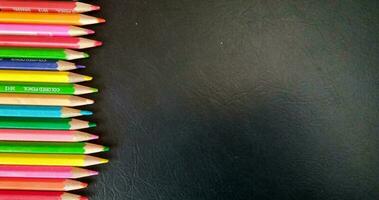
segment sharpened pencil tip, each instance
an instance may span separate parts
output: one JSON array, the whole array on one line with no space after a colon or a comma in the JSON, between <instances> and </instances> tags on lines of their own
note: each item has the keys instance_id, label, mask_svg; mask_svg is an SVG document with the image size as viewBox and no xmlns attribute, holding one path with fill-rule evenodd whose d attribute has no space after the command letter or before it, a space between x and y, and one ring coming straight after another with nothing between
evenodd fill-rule
<instances>
[{"instance_id":1,"label":"sharpened pencil tip","mask_svg":"<svg viewBox=\"0 0 379 200\"><path fill-rule=\"evenodd\" d=\"M87 188L88 187L88 183L81 183L82 188Z\"/></svg>"},{"instance_id":2,"label":"sharpened pencil tip","mask_svg":"<svg viewBox=\"0 0 379 200\"><path fill-rule=\"evenodd\" d=\"M81 110L80 113L84 116L94 115L93 114L93 112L86 110Z\"/></svg>"},{"instance_id":3,"label":"sharpened pencil tip","mask_svg":"<svg viewBox=\"0 0 379 200\"><path fill-rule=\"evenodd\" d=\"M84 76L84 80L86 81L90 81L94 78L89 76L88 76Z\"/></svg>"},{"instance_id":4,"label":"sharpened pencil tip","mask_svg":"<svg viewBox=\"0 0 379 200\"><path fill-rule=\"evenodd\" d=\"M105 23L106 21L106 20L102 18L98 18L98 22L101 23Z\"/></svg>"},{"instance_id":5,"label":"sharpened pencil tip","mask_svg":"<svg viewBox=\"0 0 379 200\"><path fill-rule=\"evenodd\" d=\"M88 125L90 128L98 126L97 125L97 124L93 122L89 122Z\"/></svg>"},{"instance_id":6,"label":"sharpened pencil tip","mask_svg":"<svg viewBox=\"0 0 379 200\"><path fill-rule=\"evenodd\" d=\"M85 53L83 53L84 58L89 58L91 56L89 54Z\"/></svg>"},{"instance_id":7,"label":"sharpened pencil tip","mask_svg":"<svg viewBox=\"0 0 379 200\"><path fill-rule=\"evenodd\" d=\"M104 146L104 152L106 152L110 151L110 148L105 146Z\"/></svg>"},{"instance_id":8,"label":"sharpened pencil tip","mask_svg":"<svg viewBox=\"0 0 379 200\"><path fill-rule=\"evenodd\" d=\"M91 8L92 11L100 10L101 8L101 7L96 5L92 5Z\"/></svg>"},{"instance_id":9,"label":"sharpened pencil tip","mask_svg":"<svg viewBox=\"0 0 379 200\"><path fill-rule=\"evenodd\" d=\"M83 65L76 65L76 68L79 69L85 69L87 67Z\"/></svg>"},{"instance_id":10,"label":"sharpened pencil tip","mask_svg":"<svg viewBox=\"0 0 379 200\"><path fill-rule=\"evenodd\" d=\"M84 196L80 197L80 200L90 200L86 197L82 197Z\"/></svg>"},{"instance_id":11,"label":"sharpened pencil tip","mask_svg":"<svg viewBox=\"0 0 379 200\"><path fill-rule=\"evenodd\" d=\"M102 46L103 43L100 41L96 41L95 44L95 46Z\"/></svg>"},{"instance_id":12,"label":"sharpened pencil tip","mask_svg":"<svg viewBox=\"0 0 379 200\"><path fill-rule=\"evenodd\" d=\"M90 176L95 176L99 175L99 172L95 171L90 171Z\"/></svg>"}]
</instances>

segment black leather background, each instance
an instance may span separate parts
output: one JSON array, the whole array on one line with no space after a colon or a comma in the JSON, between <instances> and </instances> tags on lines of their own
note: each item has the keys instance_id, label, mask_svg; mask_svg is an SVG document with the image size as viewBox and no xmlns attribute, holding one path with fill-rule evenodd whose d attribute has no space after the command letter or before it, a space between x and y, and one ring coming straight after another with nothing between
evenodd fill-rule
<instances>
[{"instance_id":1,"label":"black leather background","mask_svg":"<svg viewBox=\"0 0 379 200\"><path fill-rule=\"evenodd\" d=\"M91 182L90 188L82 192L95 200L228 200L236 199L279 200L291 199L296 200L318 199L323 200L373 200L379 198L379 134L378 130L379 114L379 20L379 1L374 0L177 0L98 0L93 2L102 5L104 11L93 14L107 18L108 22L104 25L94 27L98 32L95 37L104 41L106 46L89 51L93 57L81 63L90 65L84 72L95 76L95 81L88 85L100 87L101 93L90 96L98 100L91 108L97 112L93 119L101 125L93 131L103 136L101 142L111 146L113 151L102 155L111 159L110 164L98 167L102 175L87 180Z\"/></svg>"}]
</instances>

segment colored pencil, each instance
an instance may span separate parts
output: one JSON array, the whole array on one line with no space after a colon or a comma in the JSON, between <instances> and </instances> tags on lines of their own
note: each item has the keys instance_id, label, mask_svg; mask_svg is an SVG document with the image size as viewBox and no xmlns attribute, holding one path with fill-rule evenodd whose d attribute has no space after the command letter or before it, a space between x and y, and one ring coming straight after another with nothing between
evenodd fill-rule
<instances>
[{"instance_id":1,"label":"colored pencil","mask_svg":"<svg viewBox=\"0 0 379 200\"><path fill-rule=\"evenodd\" d=\"M67 25L49 25L27 24L10 24L0 23L0 35L19 35L42 36L82 36L92 34L96 33L92 30L79 27Z\"/></svg>"},{"instance_id":2,"label":"colored pencil","mask_svg":"<svg viewBox=\"0 0 379 200\"><path fill-rule=\"evenodd\" d=\"M12 94L0 93L0 104L11 105L23 105L46 106L65 106L69 107L82 106L92 104L94 103L94 101L90 99L88 99L81 97L69 95L58 95L30 94Z\"/></svg>"},{"instance_id":3,"label":"colored pencil","mask_svg":"<svg viewBox=\"0 0 379 200\"><path fill-rule=\"evenodd\" d=\"M69 191L82 189L87 187L88 185L87 183L83 183L81 182L68 179L53 179L33 178L0 178L0 189L3 190L24 190L51 191Z\"/></svg>"},{"instance_id":4,"label":"colored pencil","mask_svg":"<svg viewBox=\"0 0 379 200\"><path fill-rule=\"evenodd\" d=\"M82 75L70 72L62 72L40 71L34 71L14 70L0 70L0 81L4 81L25 82L35 82L56 83L76 83L81 82L88 81L92 80L92 77Z\"/></svg>"},{"instance_id":5,"label":"colored pencil","mask_svg":"<svg viewBox=\"0 0 379 200\"><path fill-rule=\"evenodd\" d=\"M40 191L19 191L3 190L1 191L0 192L0 199L5 200L88 200L88 198L86 197L72 194L63 192Z\"/></svg>"},{"instance_id":6,"label":"colored pencil","mask_svg":"<svg viewBox=\"0 0 379 200\"><path fill-rule=\"evenodd\" d=\"M90 154L102 152L109 151L109 148L100 145L89 143L79 143L57 142L27 142L5 141L0 141L0 153L20 153L43 154Z\"/></svg>"},{"instance_id":7,"label":"colored pencil","mask_svg":"<svg viewBox=\"0 0 379 200\"><path fill-rule=\"evenodd\" d=\"M62 36L58 37L44 36L29 36L9 35L0 35L0 46L7 47L30 47L53 48L61 48L78 49L82 49L100 46L103 44L101 42L84 38L74 37Z\"/></svg>"},{"instance_id":8,"label":"colored pencil","mask_svg":"<svg viewBox=\"0 0 379 200\"><path fill-rule=\"evenodd\" d=\"M30 141L53 142L80 142L98 139L98 136L83 132L74 130L41 130L19 129L0 129L0 140L5 141Z\"/></svg>"},{"instance_id":9,"label":"colored pencil","mask_svg":"<svg viewBox=\"0 0 379 200\"><path fill-rule=\"evenodd\" d=\"M65 71L77 69L82 69L86 67L82 65L76 65L73 63L65 61L59 60L47 60L39 59L41 60L31 59L0 59L0 69L17 70L34 70L55 71Z\"/></svg>"},{"instance_id":10,"label":"colored pencil","mask_svg":"<svg viewBox=\"0 0 379 200\"><path fill-rule=\"evenodd\" d=\"M86 25L102 23L106 21L103 19L90 16L81 14L72 14L50 13L42 13L22 12L0 12L0 23L5 23L38 24L43 24L66 25Z\"/></svg>"},{"instance_id":11,"label":"colored pencil","mask_svg":"<svg viewBox=\"0 0 379 200\"><path fill-rule=\"evenodd\" d=\"M56 106L28 106L8 105L0 105L0 117L25 117L46 118L66 118L82 116L88 115L92 115L91 111L84 110L80 110L71 108Z\"/></svg>"},{"instance_id":12,"label":"colored pencil","mask_svg":"<svg viewBox=\"0 0 379 200\"><path fill-rule=\"evenodd\" d=\"M13 58L34 59L44 59L65 60L73 60L78 59L85 58L89 57L89 55L85 53L71 50L69 49L58 49L36 48L26 48L4 47L0 47L0 58Z\"/></svg>"},{"instance_id":13,"label":"colored pencil","mask_svg":"<svg viewBox=\"0 0 379 200\"><path fill-rule=\"evenodd\" d=\"M68 118L59 119L49 118L8 118L0 117L0 128L11 129L31 129L54 130L76 130L94 127L97 125L93 122L89 122L76 119Z\"/></svg>"},{"instance_id":14,"label":"colored pencil","mask_svg":"<svg viewBox=\"0 0 379 200\"><path fill-rule=\"evenodd\" d=\"M5 165L31 165L54 166L66 166L85 167L94 165L103 164L108 162L108 160L91 156L85 155L66 155L44 154L27 154L5 153L0 153L0 164Z\"/></svg>"},{"instance_id":15,"label":"colored pencil","mask_svg":"<svg viewBox=\"0 0 379 200\"><path fill-rule=\"evenodd\" d=\"M98 91L97 89L84 86L76 84L66 83L68 84L56 83L41 83L19 82L0 82L0 93L13 93L36 94L52 94L73 95L71 94L79 95L93 93Z\"/></svg>"},{"instance_id":16,"label":"colored pencil","mask_svg":"<svg viewBox=\"0 0 379 200\"><path fill-rule=\"evenodd\" d=\"M19 178L53 178L74 179L92 176L98 175L98 172L76 167L53 166L31 166L9 165L0 165L0 177Z\"/></svg>"},{"instance_id":17,"label":"colored pencil","mask_svg":"<svg viewBox=\"0 0 379 200\"><path fill-rule=\"evenodd\" d=\"M100 9L100 7L95 5L92 5L84 3L77 2L61 1L63 2L55 1L34 1L30 2L26 1L22 1L12 0L13 1L5 0L1 0L0 3L0 10L5 11L27 12L60 13L81 13L98 10Z\"/></svg>"}]
</instances>

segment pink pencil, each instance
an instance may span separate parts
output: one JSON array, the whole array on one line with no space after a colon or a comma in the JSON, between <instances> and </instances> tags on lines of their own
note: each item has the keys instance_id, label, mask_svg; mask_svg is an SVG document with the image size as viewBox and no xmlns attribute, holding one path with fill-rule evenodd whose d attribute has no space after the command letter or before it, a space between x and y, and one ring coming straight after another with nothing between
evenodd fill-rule
<instances>
[{"instance_id":1,"label":"pink pencil","mask_svg":"<svg viewBox=\"0 0 379 200\"><path fill-rule=\"evenodd\" d=\"M19 35L40 36L81 36L91 34L95 33L94 32L93 30L86 29L74 26L62 25L41 25L19 24L6 24L0 23L0 35Z\"/></svg>"},{"instance_id":2,"label":"pink pencil","mask_svg":"<svg viewBox=\"0 0 379 200\"><path fill-rule=\"evenodd\" d=\"M9 35L0 35L0 47L31 47L54 48L59 48L80 49L89 48L99 46L103 44L99 41L91 40L90 39L75 37L67 37L60 36L62 37L40 36L29 36Z\"/></svg>"},{"instance_id":3,"label":"pink pencil","mask_svg":"<svg viewBox=\"0 0 379 200\"><path fill-rule=\"evenodd\" d=\"M98 175L98 172L80 168L72 167L47 166L27 166L5 165L0 165L0 177L19 178L54 178L73 179L87 177L91 176Z\"/></svg>"},{"instance_id":4,"label":"pink pencil","mask_svg":"<svg viewBox=\"0 0 379 200\"><path fill-rule=\"evenodd\" d=\"M33 130L13 129L0 129L0 140L7 141L30 141L53 142L80 142L98 139L98 136L79 131L74 131L52 130Z\"/></svg>"}]
</instances>

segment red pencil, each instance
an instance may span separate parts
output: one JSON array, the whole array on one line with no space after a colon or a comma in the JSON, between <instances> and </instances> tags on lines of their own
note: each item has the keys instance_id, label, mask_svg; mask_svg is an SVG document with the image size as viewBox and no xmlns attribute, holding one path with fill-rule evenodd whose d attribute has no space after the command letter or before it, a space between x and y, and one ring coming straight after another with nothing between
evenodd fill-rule
<instances>
[{"instance_id":1,"label":"red pencil","mask_svg":"<svg viewBox=\"0 0 379 200\"><path fill-rule=\"evenodd\" d=\"M8 1L10 0L0 0L0 10L5 11L31 12L37 12L60 13L82 13L97 10L101 9L100 8L99 6L92 5L84 3L79 2L59 1L26 1L28 2L17 0Z\"/></svg>"},{"instance_id":2,"label":"red pencil","mask_svg":"<svg viewBox=\"0 0 379 200\"><path fill-rule=\"evenodd\" d=\"M30 47L53 48L60 48L77 49L81 49L99 46L103 44L99 41L76 37L63 36L59 37L41 36L32 36L10 35L0 35L0 46L5 47Z\"/></svg>"},{"instance_id":3,"label":"red pencil","mask_svg":"<svg viewBox=\"0 0 379 200\"><path fill-rule=\"evenodd\" d=\"M17 191L4 190L0 191L0 200L89 200L86 197L72 194L63 192L52 192L32 191Z\"/></svg>"}]
</instances>

